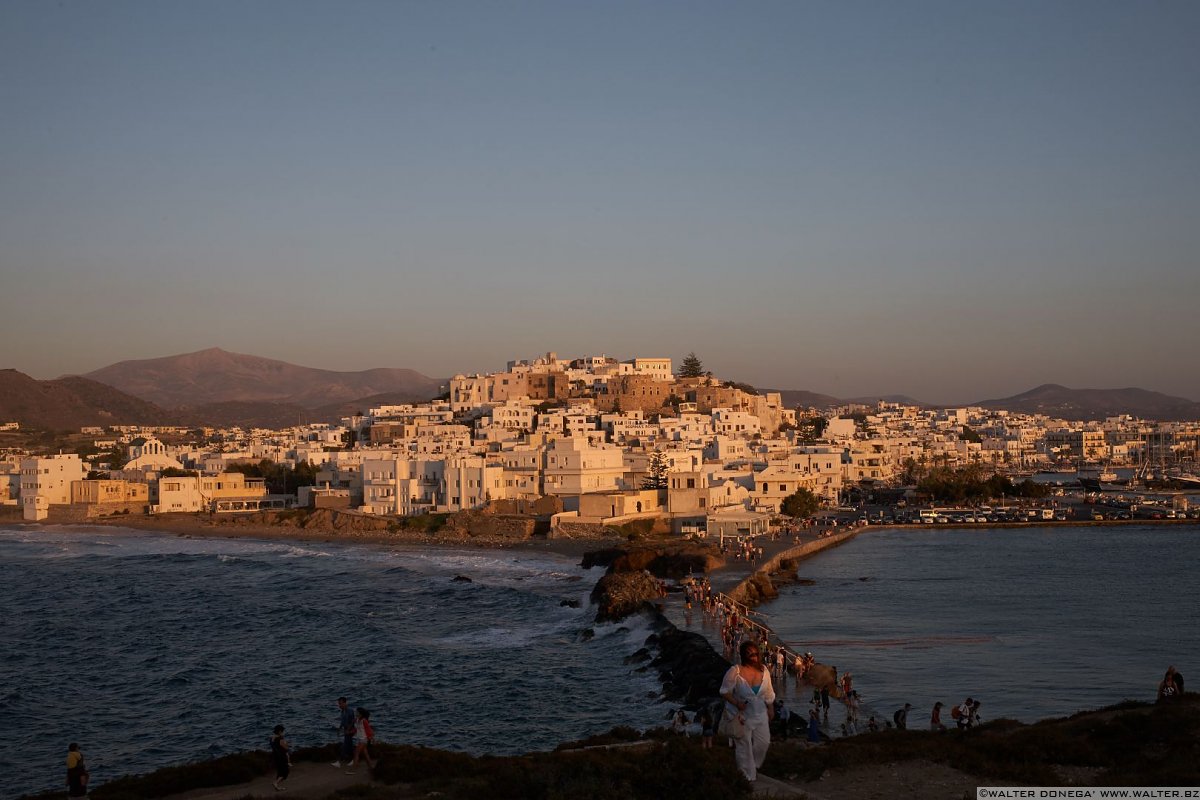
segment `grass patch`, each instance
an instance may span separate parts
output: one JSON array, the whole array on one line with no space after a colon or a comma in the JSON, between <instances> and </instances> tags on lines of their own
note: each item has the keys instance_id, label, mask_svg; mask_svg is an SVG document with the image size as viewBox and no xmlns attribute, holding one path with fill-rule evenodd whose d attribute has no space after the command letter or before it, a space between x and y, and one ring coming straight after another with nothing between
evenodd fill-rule
<instances>
[{"instance_id":1,"label":"grass patch","mask_svg":"<svg viewBox=\"0 0 1200 800\"><path fill-rule=\"evenodd\" d=\"M1065 785L1056 766L1087 767L1098 771L1095 785L1188 786L1200 783L1200 700L1187 695L1173 703L1153 706L1127 702L1099 711L1027 725L1011 720L998 720L967 732L885 731L838 740L826 746L814 748L772 746L763 769L767 774L793 774L804 780L816 780L828 769L844 769L863 764L882 764L921 759L940 763L977 777L1015 783L1052 786Z\"/></svg>"},{"instance_id":2,"label":"grass patch","mask_svg":"<svg viewBox=\"0 0 1200 800\"><path fill-rule=\"evenodd\" d=\"M388 524L388 530L393 532L406 531L411 531L427 533L434 533L445 527L451 514L439 513L432 513L403 517Z\"/></svg>"},{"instance_id":3,"label":"grass patch","mask_svg":"<svg viewBox=\"0 0 1200 800\"><path fill-rule=\"evenodd\" d=\"M434 793L453 800L485 796L491 800L565 800L584 797L596 800L693 800L698 796L711 800L729 800L749 796L749 787L735 767L730 752L720 749L702 750L697 742L677 737L653 747L604 750L560 751L515 757L472 756L417 747L380 745L379 765L375 771L376 779L388 784L403 785L405 790L421 797ZM603 737L629 741L627 732L618 729Z\"/></svg>"},{"instance_id":4,"label":"grass patch","mask_svg":"<svg viewBox=\"0 0 1200 800\"><path fill-rule=\"evenodd\" d=\"M93 788L89 795L95 800L142 800L153 797L162 797L195 789L233 785L247 782L266 774L271 770L270 755L264 751L247 751L200 762L161 769L144 776L125 776Z\"/></svg>"}]
</instances>

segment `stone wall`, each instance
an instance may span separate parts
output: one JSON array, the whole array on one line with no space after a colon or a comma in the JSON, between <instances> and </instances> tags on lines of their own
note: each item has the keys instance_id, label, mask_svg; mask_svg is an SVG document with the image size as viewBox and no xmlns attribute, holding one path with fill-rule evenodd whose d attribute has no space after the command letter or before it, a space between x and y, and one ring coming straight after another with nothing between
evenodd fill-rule
<instances>
[{"instance_id":1,"label":"stone wall","mask_svg":"<svg viewBox=\"0 0 1200 800\"><path fill-rule=\"evenodd\" d=\"M444 532L448 535L460 535L473 538L478 537L523 540L533 537L538 531L538 520L528 516L487 514L479 512L461 512L450 517Z\"/></svg>"},{"instance_id":2,"label":"stone wall","mask_svg":"<svg viewBox=\"0 0 1200 800\"><path fill-rule=\"evenodd\" d=\"M613 530L603 525L591 523L573 522L560 521L552 527L549 533L549 538L573 539L609 539L614 537Z\"/></svg>"},{"instance_id":3,"label":"stone wall","mask_svg":"<svg viewBox=\"0 0 1200 800\"><path fill-rule=\"evenodd\" d=\"M487 513L493 513L501 515L515 515L548 516L564 511L562 498L555 496L546 496L533 500L520 498L492 500L484 510Z\"/></svg>"},{"instance_id":4,"label":"stone wall","mask_svg":"<svg viewBox=\"0 0 1200 800\"><path fill-rule=\"evenodd\" d=\"M50 505L48 517L43 522L49 524L72 524L85 523L92 520L116 516L127 516L146 517L148 509L144 502L134 503L121 503Z\"/></svg>"},{"instance_id":5,"label":"stone wall","mask_svg":"<svg viewBox=\"0 0 1200 800\"><path fill-rule=\"evenodd\" d=\"M770 578L771 574L779 572L785 562L797 562L829 548L837 546L853 538L860 532L856 528L830 536L817 539L785 550L764 562L756 571L727 594L736 601L752 607L778 595Z\"/></svg>"}]
</instances>

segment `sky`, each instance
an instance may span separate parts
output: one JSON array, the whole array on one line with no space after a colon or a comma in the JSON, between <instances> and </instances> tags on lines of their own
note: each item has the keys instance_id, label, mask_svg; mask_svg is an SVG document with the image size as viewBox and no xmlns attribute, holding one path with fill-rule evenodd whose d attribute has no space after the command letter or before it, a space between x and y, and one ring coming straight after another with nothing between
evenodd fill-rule
<instances>
[{"instance_id":1,"label":"sky","mask_svg":"<svg viewBox=\"0 0 1200 800\"><path fill-rule=\"evenodd\" d=\"M411 368L433 377L502 369L508 360L541 355L698 356L716 376L769 388L804 389L845 397L903 393L927 402L960 403L1011 395L1050 381L1082 389L1136 386L1200 400L1200 370L1195 369L1200 297L1200 2L915 1L909 2L303 2L4 0L0 7L0 365L43 379L88 372L121 360L162 357L214 347L326 369Z\"/></svg>"}]
</instances>

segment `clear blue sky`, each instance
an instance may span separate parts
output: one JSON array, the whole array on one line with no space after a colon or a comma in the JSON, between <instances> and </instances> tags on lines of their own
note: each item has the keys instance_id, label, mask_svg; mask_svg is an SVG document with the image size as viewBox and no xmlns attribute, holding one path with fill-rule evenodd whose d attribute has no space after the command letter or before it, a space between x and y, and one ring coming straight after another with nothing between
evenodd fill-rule
<instances>
[{"instance_id":1,"label":"clear blue sky","mask_svg":"<svg viewBox=\"0 0 1200 800\"><path fill-rule=\"evenodd\" d=\"M540 353L681 356L693 349L717 375L769 387L809 389L841 396L902 392L930 402L962 402L1012 394L1045 382L1097 388L1137 386L1200 399L1195 353L1200 337L1200 3L1194 2L510 2L5 2L0 8L0 361L40 379L214 346L321 368L411 367L433 376L501 368L506 360Z\"/></svg>"}]
</instances>

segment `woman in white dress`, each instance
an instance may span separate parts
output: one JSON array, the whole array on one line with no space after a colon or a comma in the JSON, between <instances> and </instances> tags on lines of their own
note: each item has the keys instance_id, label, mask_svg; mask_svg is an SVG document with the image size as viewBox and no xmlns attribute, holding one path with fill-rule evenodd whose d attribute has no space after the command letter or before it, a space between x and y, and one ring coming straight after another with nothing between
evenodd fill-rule
<instances>
[{"instance_id":1,"label":"woman in white dress","mask_svg":"<svg viewBox=\"0 0 1200 800\"><path fill-rule=\"evenodd\" d=\"M750 782L756 781L758 767L763 763L770 743L769 723L773 716L774 692L769 671L761 664L761 654L757 645L750 640L740 646L740 664L731 667L722 680L720 693L725 701L724 714L732 723L736 765Z\"/></svg>"}]
</instances>

